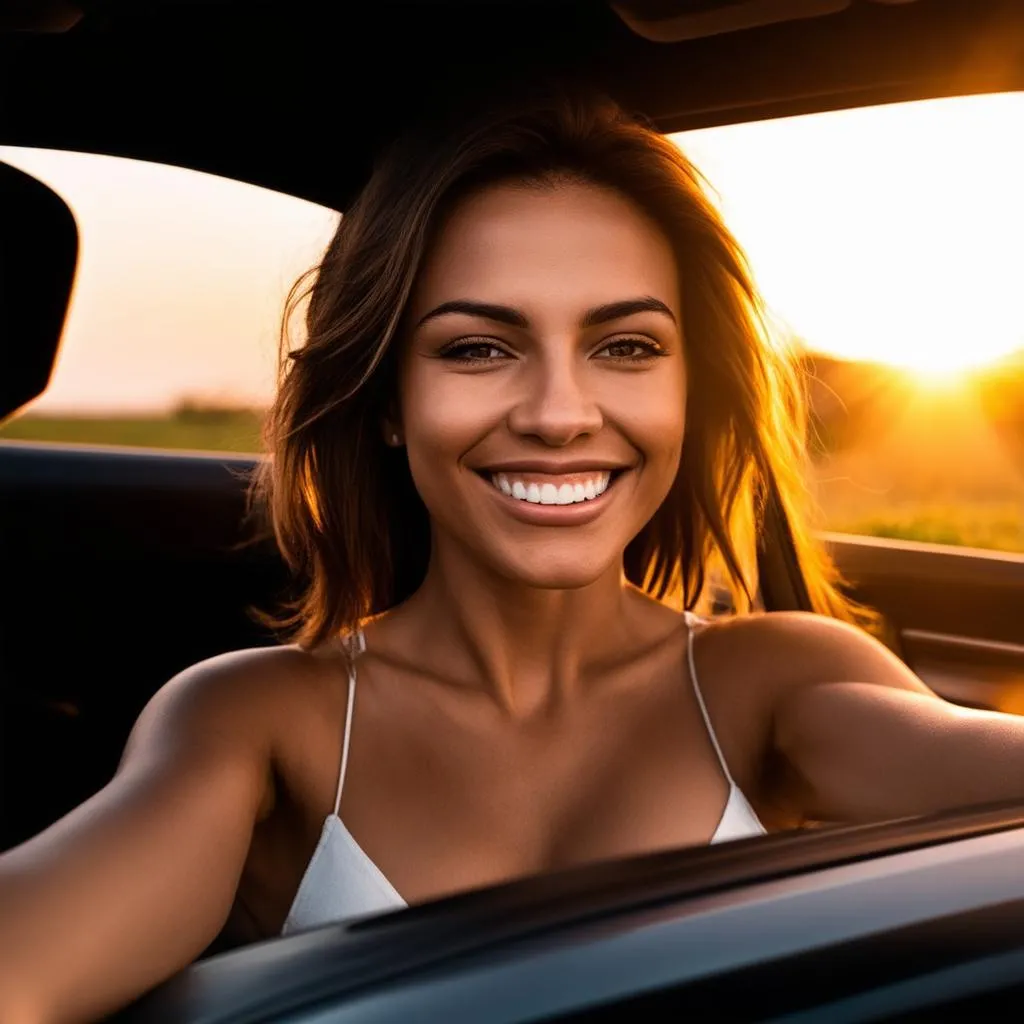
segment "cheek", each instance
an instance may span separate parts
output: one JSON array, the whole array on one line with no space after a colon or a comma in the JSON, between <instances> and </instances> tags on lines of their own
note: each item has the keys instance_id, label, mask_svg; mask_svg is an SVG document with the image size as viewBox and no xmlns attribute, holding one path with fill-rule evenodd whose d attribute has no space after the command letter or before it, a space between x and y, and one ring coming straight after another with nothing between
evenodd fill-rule
<instances>
[{"instance_id":1,"label":"cheek","mask_svg":"<svg viewBox=\"0 0 1024 1024\"><path fill-rule=\"evenodd\" d=\"M488 396L485 388L467 386L467 380L439 374L429 376L410 373L402 383L402 416L411 475L417 489L431 513L436 515L451 503L458 491L452 486L466 470L460 468L460 461L501 418L502 411L493 395Z\"/></svg>"},{"instance_id":2,"label":"cheek","mask_svg":"<svg viewBox=\"0 0 1024 1024\"><path fill-rule=\"evenodd\" d=\"M622 431L642 454L648 464L662 468L667 463L671 464L673 473L680 457L685 431L687 390L681 374L671 373L658 380L650 380L627 401L616 404L616 419Z\"/></svg>"},{"instance_id":3,"label":"cheek","mask_svg":"<svg viewBox=\"0 0 1024 1024\"><path fill-rule=\"evenodd\" d=\"M666 500L678 475L685 433L687 388L676 378L665 382L664 387L652 389L645 397L645 401L633 404L620 420L622 432L642 456L642 469L637 485L635 509L637 529L650 518Z\"/></svg>"},{"instance_id":4,"label":"cheek","mask_svg":"<svg viewBox=\"0 0 1024 1024\"><path fill-rule=\"evenodd\" d=\"M440 373L428 375L411 375L405 382L402 407L407 438L423 458L444 457L447 462L464 454L491 427L500 420L503 412L498 395L481 380L474 381Z\"/></svg>"}]
</instances>

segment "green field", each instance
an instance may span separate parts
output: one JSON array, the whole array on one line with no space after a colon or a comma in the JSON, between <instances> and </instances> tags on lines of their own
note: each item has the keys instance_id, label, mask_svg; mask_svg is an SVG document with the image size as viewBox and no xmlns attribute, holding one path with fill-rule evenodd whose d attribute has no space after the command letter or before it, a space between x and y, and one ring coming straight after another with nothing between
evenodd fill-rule
<instances>
[{"instance_id":1,"label":"green field","mask_svg":"<svg viewBox=\"0 0 1024 1024\"><path fill-rule=\"evenodd\" d=\"M825 525L829 531L887 538L1024 553L1024 504L975 502L965 501L957 504L881 507L873 516L844 518L841 514L828 517Z\"/></svg>"},{"instance_id":2,"label":"green field","mask_svg":"<svg viewBox=\"0 0 1024 1024\"><path fill-rule=\"evenodd\" d=\"M1024 494L1012 469L995 464L988 476L995 474L997 485L978 475L983 460L966 451L958 452L955 463L948 459L942 464L941 497L936 497L937 484L922 473L921 461L890 438L888 442L843 449L819 460L816 485L823 514L822 527L831 531L1024 553ZM0 428L0 438L66 443L248 453L260 451L261 414L253 410L210 410L186 408L166 417L101 418L24 416ZM921 440L917 430L911 441L919 453ZM945 443L945 450L950 453L952 442Z\"/></svg>"},{"instance_id":3,"label":"green field","mask_svg":"<svg viewBox=\"0 0 1024 1024\"><path fill-rule=\"evenodd\" d=\"M95 445L109 445L187 450L242 452L256 452L261 450L260 432L262 417L254 410L198 411L186 410L164 417L47 417L26 415L0 427L0 438L8 439Z\"/></svg>"}]
</instances>

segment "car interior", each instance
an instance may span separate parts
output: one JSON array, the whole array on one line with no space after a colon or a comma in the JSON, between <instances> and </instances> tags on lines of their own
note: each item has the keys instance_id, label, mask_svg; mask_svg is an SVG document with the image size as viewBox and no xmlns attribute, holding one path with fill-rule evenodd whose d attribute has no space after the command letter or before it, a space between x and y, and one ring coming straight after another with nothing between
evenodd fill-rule
<instances>
[{"instance_id":1,"label":"car interior","mask_svg":"<svg viewBox=\"0 0 1024 1024\"><path fill-rule=\"evenodd\" d=\"M45 0L7 5L0 15L0 144L113 155L185 167L258 185L345 212L386 140L425 110L478 81L553 73L588 77L666 132L907 100L1024 90L1024 4L1010 0L627 0L619 2L356 2L344 4L175 0ZM128 731L152 693L183 667L223 651L276 642L251 610L271 607L290 583L272 542L254 534L245 500L254 457L0 441L0 850L18 845L102 787L116 769ZM967 707L997 707L1004 693L1024 687L1024 559L1012 554L829 533L825 539L852 596L883 613L886 641L936 692ZM241 999L252 975L205 974L140 1012L142 1020L280 1020L314 990L323 999L472 951L539 928L537 915L605 913L680 897L679 859L668 857L661 877L654 862L511 887L479 904L456 897L437 912L408 910L402 940L387 920L344 937L371 975L326 976L323 945L308 941L306 967L279 958L270 970L291 993L270 1009L262 1002L235 1016L202 998ZM71 298L79 241L73 213L56 193L20 170L0 163L0 419L16 416L44 392L60 350L61 327ZM770 854L743 840L727 855L688 850L684 858L694 891L766 878L862 858L884 849L919 849L954 835L983 835L1024 822L1003 809L908 826L779 837ZM758 540L760 597L765 609L812 609L784 516L770 496L765 535ZM666 1006L711 1007L725 990L710 983L675 1003L614 1002L616 1019ZM868 952L851 946L844 962L852 992ZM1020 937L1009 923L989 941L992 956ZM948 928L949 950L974 939L966 925ZM779 978L749 975L750 986L781 993ZM800 1009L779 994L778 1015ZM899 978L919 970L908 959Z\"/></svg>"}]
</instances>

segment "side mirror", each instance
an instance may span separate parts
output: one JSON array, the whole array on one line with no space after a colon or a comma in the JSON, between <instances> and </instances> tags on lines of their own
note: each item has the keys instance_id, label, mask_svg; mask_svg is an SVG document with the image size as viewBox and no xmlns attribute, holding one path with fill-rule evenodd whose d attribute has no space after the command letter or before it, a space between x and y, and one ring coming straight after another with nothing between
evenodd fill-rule
<instances>
[{"instance_id":1,"label":"side mirror","mask_svg":"<svg viewBox=\"0 0 1024 1024\"><path fill-rule=\"evenodd\" d=\"M0 423L42 393L48 385L55 361L70 300L78 255L78 229L72 212L58 194L32 176L0 162Z\"/></svg>"}]
</instances>

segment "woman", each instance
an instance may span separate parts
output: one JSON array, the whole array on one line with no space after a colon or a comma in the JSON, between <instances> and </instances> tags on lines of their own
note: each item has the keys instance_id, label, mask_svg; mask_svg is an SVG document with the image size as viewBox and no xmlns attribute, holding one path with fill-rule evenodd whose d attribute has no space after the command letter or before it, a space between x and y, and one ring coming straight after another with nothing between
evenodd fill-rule
<instances>
[{"instance_id":1,"label":"woman","mask_svg":"<svg viewBox=\"0 0 1024 1024\"><path fill-rule=\"evenodd\" d=\"M802 427L798 387L762 328L759 304L740 251L703 195L697 175L672 144L605 101L566 92L409 133L392 148L339 228L308 293L307 341L289 355L268 427L273 458L259 486L280 544L304 588L286 619L292 645L231 653L192 667L163 687L138 719L113 782L41 835L0 857L0 1016L4 1021L86 1019L128 1000L196 958L230 920L236 934L249 940L602 858L731 839L813 819L863 821L1023 795L1024 729L1017 718L962 710L940 700L881 645L851 623L868 619L842 598L799 510ZM743 614L710 623L693 615L713 574L729 582L742 613L755 590L752 543L769 477L775 476L819 614Z\"/></svg>"}]
</instances>

